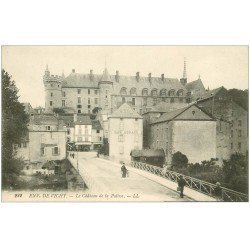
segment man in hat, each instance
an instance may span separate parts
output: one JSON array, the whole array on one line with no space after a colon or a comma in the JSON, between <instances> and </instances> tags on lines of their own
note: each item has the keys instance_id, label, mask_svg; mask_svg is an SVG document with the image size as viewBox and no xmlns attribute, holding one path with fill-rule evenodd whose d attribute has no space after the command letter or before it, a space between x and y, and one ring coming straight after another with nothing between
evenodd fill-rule
<instances>
[{"instance_id":1,"label":"man in hat","mask_svg":"<svg viewBox=\"0 0 250 250\"><path fill-rule=\"evenodd\" d=\"M122 178L126 178L127 173L128 171L125 166L125 165L124 161L121 168Z\"/></svg>"}]
</instances>

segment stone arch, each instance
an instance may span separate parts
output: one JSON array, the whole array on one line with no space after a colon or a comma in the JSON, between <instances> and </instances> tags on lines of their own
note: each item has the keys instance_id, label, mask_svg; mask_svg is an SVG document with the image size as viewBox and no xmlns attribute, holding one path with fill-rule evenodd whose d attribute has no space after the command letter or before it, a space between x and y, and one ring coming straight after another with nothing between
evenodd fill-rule
<instances>
[{"instance_id":1,"label":"stone arch","mask_svg":"<svg viewBox=\"0 0 250 250\"><path fill-rule=\"evenodd\" d=\"M130 89L130 95L136 95L137 93L137 89L134 87Z\"/></svg>"},{"instance_id":2,"label":"stone arch","mask_svg":"<svg viewBox=\"0 0 250 250\"><path fill-rule=\"evenodd\" d=\"M160 96L163 97L167 96L167 92L166 89L161 89L160 92Z\"/></svg>"},{"instance_id":3,"label":"stone arch","mask_svg":"<svg viewBox=\"0 0 250 250\"><path fill-rule=\"evenodd\" d=\"M159 91L155 88L151 90L151 95L152 97L156 97L158 92Z\"/></svg>"},{"instance_id":4,"label":"stone arch","mask_svg":"<svg viewBox=\"0 0 250 250\"><path fill-rule=\"evenodd\" d=\"M127 88L123 87L122 87L120 91L120 95L127 95Z\"/></svg>"},{"instance_id":5,"label":"stone arch","mask_svg":"<svg viewBox=\"0 0 250 250\"><path fill-rule=\"evenodd\" d=\"M175 91L176 90L173 89L169 90L168 94L170 95L168 96L175 96Z\"/></svg>"},{"instance_id":6,"label":"stone arch","mask_svg":"<svg viewBox=\"0 0 250 250\"><path fill-rule=\"evenodd\" d=\"M148 96L148 89L146 88L145 87L142 91L142 96Z\"/></svg>"},{"instance_id":7,"label":"stone arch","mask_svg":"<svg viewBox=\"0 0 250 250\"><path fill-rule=\"evenodd\" d=\"M184 94L184 90L183 89L179 89L177 92L177 96L183 96Z\"/></svg>"}]
</instances>

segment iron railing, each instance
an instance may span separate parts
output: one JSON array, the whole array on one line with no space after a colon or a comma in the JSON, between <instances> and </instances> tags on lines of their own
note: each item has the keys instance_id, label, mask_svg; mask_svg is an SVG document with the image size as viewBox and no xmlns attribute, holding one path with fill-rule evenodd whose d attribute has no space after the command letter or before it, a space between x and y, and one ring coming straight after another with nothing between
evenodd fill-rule
<instances>
[{"instance_id":1,"label":"iron railing","mask_svg":"<svg viewBox=\"0 0 250 250\"><path fill-rule=\"evenodd\" d=\"M248 195L232 190L222 187L221 188L219 193L215 194L216 190L216 185L211 183L207 182L188 176L179 173L148 164L139 162L132 161L130 165L132 167L143 170L162 177L174 182L178 182L179 179L181 175L183 176L183 178L186 182L186 186L199 192L203 193L212 197L217 198L218 201L230 201L247 202L248 200Z\"/></svg>"}]
</instances>

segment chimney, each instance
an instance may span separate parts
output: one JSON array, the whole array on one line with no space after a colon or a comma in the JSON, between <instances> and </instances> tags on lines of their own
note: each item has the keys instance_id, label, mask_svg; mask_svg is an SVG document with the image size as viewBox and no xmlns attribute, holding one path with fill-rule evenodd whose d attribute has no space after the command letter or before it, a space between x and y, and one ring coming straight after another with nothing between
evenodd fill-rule
<instances>
[{"instance_id":1,"label":"chimney","mask_svg":"<svg viewBox=\"0 0 250 250\"><path fill-rule=\"evenodd\" d=\"M74 122L78 121L77 120L77 113L74 113Z\"/></svg>"},{"instance_id":2,"label":"chimney","mask_svg":"<svg viewBox=\"0 0 250 250\"><path fill-rule=\"evenodd\" d=\"M116 82L119 82L119 71L117 69L116 72L115 78Z\"/></svg>"},{"instance_id":3,"label":"chimney","mask_svg":"<svg viewBox=\"0 0 250 250\"><path fill-rule=\"evenodd\" d=\"M93 71L94 70L90 69L90 80L93 81Z\"/></svg>"},{"instance_id":4,"label":"chimney","mask_svg":"<svg viewBox=\"0 0 250 250\"><path fill-rule=\"evenodd\" d=\"M72 73L75 73L75 69L72 69Z\"/></svg>"},{"instance_id":5,"label":"chimney","mask_svg":"<svg viewBox=\"0 0 250 250\"><path fill-rule=\"evenodd\" d=\"M164 81L164 74L161 74L161 80Z\"/></svg>"},{"instance_id":6,"label":"chimney","mask_svg":"<svg viewBox=\"0 0 250 250\"><path fill-rule=\"evenodd\" d=\"M136 81L139 82L140 78L140 72L137 72L136 75Z\"/></svg>"},{"instance_id":7,"label":"chimney","mask_svg":"<svg viewBox=\"0 0 250 250\"><path fill-rule=\"evenodd\" d=\"M153 80L151 78L152 74L150 72L148 75L148 79L151 84L151 80Z\"/></svg>"}]
</instances>

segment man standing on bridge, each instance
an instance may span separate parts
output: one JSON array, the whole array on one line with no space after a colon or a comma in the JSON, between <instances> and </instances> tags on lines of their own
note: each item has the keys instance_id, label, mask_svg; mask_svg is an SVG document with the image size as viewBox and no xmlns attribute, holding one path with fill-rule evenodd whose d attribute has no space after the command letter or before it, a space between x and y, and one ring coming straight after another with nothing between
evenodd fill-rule
<instances>
[{"instance_id":1,"label":"man standing on bridge","mask_svg":"<svg viewBox=\"0 0 250 250\"><path fill-rule=\"evenodd\" d=\"M180 177L178 181L178 188L180 191L180 197L183 198L184 185L185 186L186 185L186 181L184 179L182 175L180 175Z\"/></svg>"},{"instance_id":2,"label":"man standing on bridge","mask_svg":"<svg viewBox=\"0 0 250 250\"><path fill-rule=\"evenodd\" d=\"M127 174L128 171L125 166L125 163L123 163L121 169L122 174L122 178L125 178Z\"/></svg>"}]
</instances>

